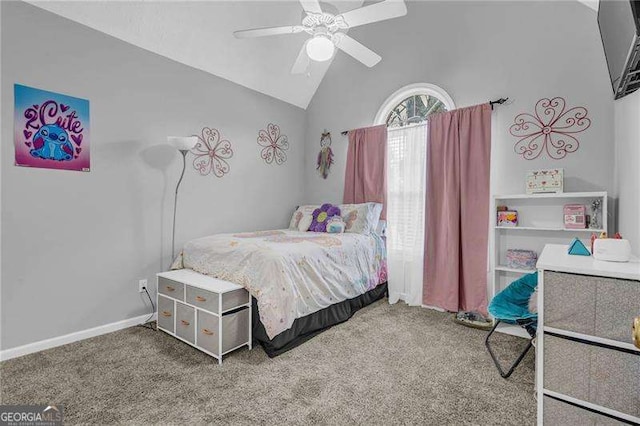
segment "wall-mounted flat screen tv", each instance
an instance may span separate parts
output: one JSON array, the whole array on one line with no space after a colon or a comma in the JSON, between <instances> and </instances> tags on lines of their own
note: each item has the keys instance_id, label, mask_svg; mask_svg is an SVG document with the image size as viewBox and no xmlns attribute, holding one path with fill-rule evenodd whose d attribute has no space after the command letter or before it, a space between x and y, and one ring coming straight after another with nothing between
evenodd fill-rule
<instances>
[{"instance_id":1,"label":"wall-mounted flat screen tv","mask_svg":"<svg viewBox=\"0 0 640 426\"><path fill-rule=\"evenodd\" d=\"M601 0L599 4L598 21L615 99L619 99L630 93L640 89L640 69L639 65L640 57L640 22L639 18L640 0Z\"/></svg>"}]
</instances>

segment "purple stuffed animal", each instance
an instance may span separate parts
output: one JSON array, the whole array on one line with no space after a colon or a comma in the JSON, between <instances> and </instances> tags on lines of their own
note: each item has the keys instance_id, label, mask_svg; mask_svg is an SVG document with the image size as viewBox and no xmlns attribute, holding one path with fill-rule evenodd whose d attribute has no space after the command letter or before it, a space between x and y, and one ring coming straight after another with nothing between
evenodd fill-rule
<instances>
[{"instance_id":1,"label":"purple stuffed animal","mask_svg":"<svg viewBox=\"0 0 640 426\"><path fill-rule=\"evenodd\" d=\"M328 204L324 204L319 208L314 210L312 215L313 219L309 231L316 232L326 232L326 227L328 220L332 217L336 216L340 216L341 213L339 207Z\"/></svg>"}]
</instances>

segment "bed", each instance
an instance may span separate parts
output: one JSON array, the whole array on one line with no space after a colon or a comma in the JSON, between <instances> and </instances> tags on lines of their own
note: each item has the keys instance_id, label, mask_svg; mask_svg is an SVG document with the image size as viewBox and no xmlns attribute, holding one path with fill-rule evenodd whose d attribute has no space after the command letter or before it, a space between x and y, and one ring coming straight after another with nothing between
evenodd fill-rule
<instances>
[{"instance_id":1,"label":"bed","mask_svg":"<svg viewBox=\"0 0 640 426\"><path fill-rule=\"evenodd\" d=\"M333 234L313 232L303 232L293 229L214 235L189 241L174 264L173 269L188 268L200 273L242 285L253 296L253 338L261 344L271 358L289 350L335 324L346 321L359 309L385 296L387 289L387 266L384 239L374 232Z\"/></svg>"}]
</instances>

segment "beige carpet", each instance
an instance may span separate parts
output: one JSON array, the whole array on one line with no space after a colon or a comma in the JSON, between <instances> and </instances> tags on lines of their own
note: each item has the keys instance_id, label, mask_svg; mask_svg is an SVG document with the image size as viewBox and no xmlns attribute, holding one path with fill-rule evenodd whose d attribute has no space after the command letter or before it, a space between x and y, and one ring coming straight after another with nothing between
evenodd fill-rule
<instances>
[{"instance_id":1,"label":"beige carpet","mask_svg":"<svg viewBox=\"0 0 640 426\"><path fill-rule=\"evenodd\" d=\"M357 313L350 321L332 328L297 348L275 359L269 359L259 346L251 351L245 348L228 355L220 367L214 359L162 333L136 327L5 362L0 365L2 403L64 403L67 423L192 424L318 424L535 424L533 351L507 381L500 377L482 343L486 333L454 324L451 315L399 304L391 306L382 300ZM496 344L500 355L513 357L523 340L499 334Z\"/></svg>"}]
</instances>

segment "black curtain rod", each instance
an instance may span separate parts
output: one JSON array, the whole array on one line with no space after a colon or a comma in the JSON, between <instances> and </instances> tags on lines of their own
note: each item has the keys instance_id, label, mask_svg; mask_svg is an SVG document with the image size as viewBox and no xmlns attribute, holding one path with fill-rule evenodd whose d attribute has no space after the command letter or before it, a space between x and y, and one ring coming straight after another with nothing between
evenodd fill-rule
<instances>
[{"instance_id":1,"label":"black curtain rod","mask_svg":"<svg viewBox=\"0 0 640 426\"><path fill-rule=\"evenodd\" d=\"M500 98L496 100L492 101L489 101L489 104L492 110L494 109L494 105L499 104L497 105L501 105L508 101L509 98L508 97L506 98ZM342 131L341 134L342 135L344 136L348 134L349 131Z\"/></svg>"},{"instance_id":2,"label":"black curtain rod","mask_svg":"<svg viewBox=\"0 0 640 426\"><path fill-rule=\"evenodd\" d=\"M490 101L489 103L492 110L494 109L494 105L497 104L501 105L508 101L509 98L508 97L506 98L500 98L494 101Z\"/></svg>"}]
</instances>

